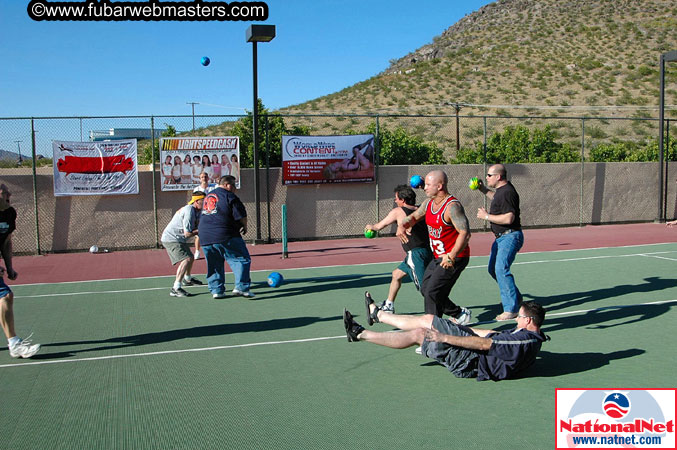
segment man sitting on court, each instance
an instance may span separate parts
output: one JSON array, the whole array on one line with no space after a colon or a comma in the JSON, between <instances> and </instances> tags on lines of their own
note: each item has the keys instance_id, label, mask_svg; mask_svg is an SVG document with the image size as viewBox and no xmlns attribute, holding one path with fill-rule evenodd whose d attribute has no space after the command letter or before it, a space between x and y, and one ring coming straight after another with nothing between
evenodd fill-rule
<instances>
[{"instance_id":1,"label":"man sitting on court","mask_svg":"<svg viewBox=\"0 0 677 450\"><path fill-rule=\"evenodd\" d=\"M366 330L353 320L351 313L344 309L344 325L349 342L364 341L392 348L401 349L420 344L424 356L436 360L459 378L477 378L478 381L491 380L497 381L509 378L530 366L534 363L543 341L549 339L540 329L545 317L545 309L537 302L526 302L522 304L516 318L517 326L511 330L499 331L466 327L430 314L420 316L400 315L382 312L373 302L368 292L364 294L369 324L380 322L399 328L404 332L377 332Z\"/></svg>"}]
</instances>

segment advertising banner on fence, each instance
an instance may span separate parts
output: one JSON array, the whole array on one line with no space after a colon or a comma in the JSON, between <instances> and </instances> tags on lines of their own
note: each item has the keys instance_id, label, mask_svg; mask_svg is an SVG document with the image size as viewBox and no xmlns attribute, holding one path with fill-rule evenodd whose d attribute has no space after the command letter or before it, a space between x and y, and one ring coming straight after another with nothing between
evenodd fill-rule
<instances>
[{"instance_id":1,"label":"advertising banner on fence","mask_svg":"<svg viewBox=\"0 0 677 450\"><path fill-rule=\"evenodd\" d=\"M283 185L297 184L331 183L348 182L375 182L374 155L374 135L365 135L331 136L282 136Z\"/></svg>"},{"instance_id":2,"label":"advertising banner on fence","mask_svg":"<svg viewBox=\"0 0 677 450\"><path fill-rule=\"evenodd\" d=\"M136 139L105 142L79 142L53 141L54 196L92 195L139 194L137 158L137 143Z\"/></svg>"},{"instance_id":3,"label":"advertising banner on fence","mask_svg":"<svg viewBox=\"0 0 677 450\"><path fill-rule=\"evenodd\" d=\"M221 176L231 175L236 178L237 187L240 188L240 165L239 136L222 136L220 137L182 137L162 138L160 142L160 172L162 191L185 190L191 190L200 185L200 175L203 171L208 175L209 183L216 184Z\"/></svg>"}]
</instances>

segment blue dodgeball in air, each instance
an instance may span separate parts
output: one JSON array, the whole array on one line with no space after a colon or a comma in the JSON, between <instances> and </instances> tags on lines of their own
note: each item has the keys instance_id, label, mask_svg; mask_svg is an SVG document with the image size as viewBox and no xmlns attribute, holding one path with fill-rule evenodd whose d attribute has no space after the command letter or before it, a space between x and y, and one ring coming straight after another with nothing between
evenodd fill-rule
<instances>
[{"instance_id":1,"label":"blue dodgeball in air","mask_svg":"<svg viewBox=\"0 0 677 450\"><path fill-rule=\"evenodd\" d=\"M411 177L410 182L410 186L415 189L419 188L423 186L424 182L422 177L418 175L415 175Z\"/></svg>"},{"instance_id":2,"label":"blue dodgeball in air","mask_svg":"<svg viewBox=\"0 0 677 450\"><path fill-rule=\"evenodd\" d=\"M278 287L282 284L284 280L282 275L281 274L277 272L273 272L268 276L267 281L269 286L276 288Z\"/></svg>"},{"instance_id":3,"label":"blue dodgeball in air","mask_svg":"<svg viewBox=\"0 0 677 450\"><path fill-rule=\"evenodd\" d=\"M206 56L203 56L201 59L201 64L204 66L208 66L210 63L210 58Z\"/></svg>"}]
</instances>

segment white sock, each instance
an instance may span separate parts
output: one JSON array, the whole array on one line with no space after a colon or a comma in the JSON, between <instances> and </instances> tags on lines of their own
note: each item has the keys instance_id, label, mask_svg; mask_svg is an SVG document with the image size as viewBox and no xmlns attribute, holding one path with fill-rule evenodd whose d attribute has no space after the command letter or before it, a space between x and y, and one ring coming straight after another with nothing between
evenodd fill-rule
<instances>
[{"instance_id":1,"label":"white sock","mask_svg":"<svg viewBox=\"0 0 677 450\"><path fill-rule=\"evenodd\" d=\"M177 289L181 288L181 283L180 281L178 282L175 281L173 285L173 289L175 290L179 290Z\"/></svg>"},{"instance_id":2,"label":"white sock","mask_svg":"<svg viewBox=\"0 0 677 450\"><path fill-rule=\"evenodd\" d=\"M21 342L22 340L18 336L14 336L14 337L8 339L8 346L11 347Z\"/></svg>"},{"instance_id":3,"label":"white sock","mask_svg":"<svg viewBox=\"0 0 677 450\"><path fill-rule=\"evenodd\" d=\"M390 299L386 299L385 303L388 307L389 306L393 305L393 303Z\"/></svg>"},{"instance_id":4,"label":"white sock","mask_svg":"<svg viewBox=\"0 0 677 450\"><path fill-rule=\"evenodd\" d=\"M192 276L188 275L184 275L184 280L188 282L191 281Z\"/></svg>"}]
</instances>

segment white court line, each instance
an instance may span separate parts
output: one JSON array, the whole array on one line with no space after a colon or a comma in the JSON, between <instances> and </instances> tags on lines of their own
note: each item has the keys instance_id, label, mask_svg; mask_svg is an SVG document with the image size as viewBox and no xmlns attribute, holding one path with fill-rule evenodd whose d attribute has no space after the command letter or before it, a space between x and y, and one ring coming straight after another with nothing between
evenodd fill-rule
<instances>
[{"instance_id":1,"label":"white court line","mask_svg":"<svg viewBox=\"0 0 677 450\"><path fill-rule=\"evenodd\" d=\"M662 259L672 261L677 261L677 259L657 256L654 254L642 254L639 256L650 257L660 259Z\"/></svg>"},{"instance_id":2,"label":"white court line","mask_svg":"<svg viewBox=\"0 0 677 450\"><path fill-rule=\"evenodd\" d=\"M42 294L22 296L16 296L13 298L29 298L52 297L64 296L87 295L112 294L119 293L125 293L141 291L162 290L167 290L167 287L156 287L152 288L144 288L124 290L95 291L81 292L60 293L46 294Z\"/></svg>"},{"instance_id":3,"label":"white court line","mask_svg":"<svg viewBox=\"0 0 677 450\"><path fill-rule=\"evenodd\" d=\"M345 335L280 341L273 341L210 347L190 349L162 351L120 355L113 355L97 357L70 359L63 359L48 361L34 361L30 362L0 365L0 368L11 368L27 366L96 361L106 360L139 357L196 352L221 350L252 347L272 345L303 343L347 338ZM677 298L672 300L667 300L627 305L608 306L584 310L580 310L556 313L548 313L545 317L565 316L595 312L613 309L620 309L633 307L664 304L677 302ZM494 321L478 323L472 325L491 323Z\"/></svg>"},{"instance_id":4,"label":"white court line","mask_svg":"<svg viewBox=\"0 0 677 450\"><path fill-rule=\"evenodd\" d=\"M283 341L274 341L253 343L211 347L190 349L163 351L132 354L118 355L114 355L99 357L82 358L66 360L38 361L16 364L10 364L0 365L0 368L5 368L32 365L58 364L62 363L95 361L136 357L196 352L252 347L268 345L273 345L299 343L346 338L346 334L339 336L323 337L302 339Z\"/></svg>"},{"instance_id":5,"label":"white court line","mask_svg":"<svg viewBox=\"0 0 677 450\"><path fill-rule=\"evenodd\" d=\"M591 256L589 257L571 258L552 260L542 260L518 262L514 262L513 265L541 264L548 263L571 262L600 259L621 258L641 256L646 257L652 256L657 258L669 260L673 261L677 261L677 259L673 259L654 256L657 255L677 252L677 250L673 251L663 251L648 253L642 253L622 255ZM38 298L77 295L87 295L114 294L135 292L167 289L167 287L157 287L153 288L144 288L121 290L98 291L80 292L52 294L25 295L19 296L15 295L16 299L27 298ZM475 266L467 266L466 269L476 269L481 268L486 269L486 265L477 265ZM334 278L345 277L345 275L319 277L315 279L330 279ZM388 263L365 263L360 265L383 264ZM344 267L342 266L334 266L337 267Z\"/></svg>"},{"instance_id":6,"label":"white court line","mask_svg":"<svg viewBox=\"0 0 677 450\"><path fill-rule=\"evenodd\" d=\"M13 284L14 287L25 286L55 285L62 284L74 284L109 281L132 280L138 280L162 278L173 278L175 275L164 275L160 276L137 277L131 278L119 278L75 281L69 281L49 283L39 283ZM642 244L636 244L623 246L586 248L580 249L567 249L546 251L528 252L522 252L521 255L534 254L542 254L581 251L595 250L614 249L640 247L676 244L673 242L666 242L664 243ZM352 266L361 266L381 264L393 264L400 263L401 259L396 261L371 263L333 265L278 269L278 270L291 271L297 270L316 269ZM264 269L260 270L253 270L252 273L263 272L267 272L271 269Z\"/></svg>"}]
</instances>

